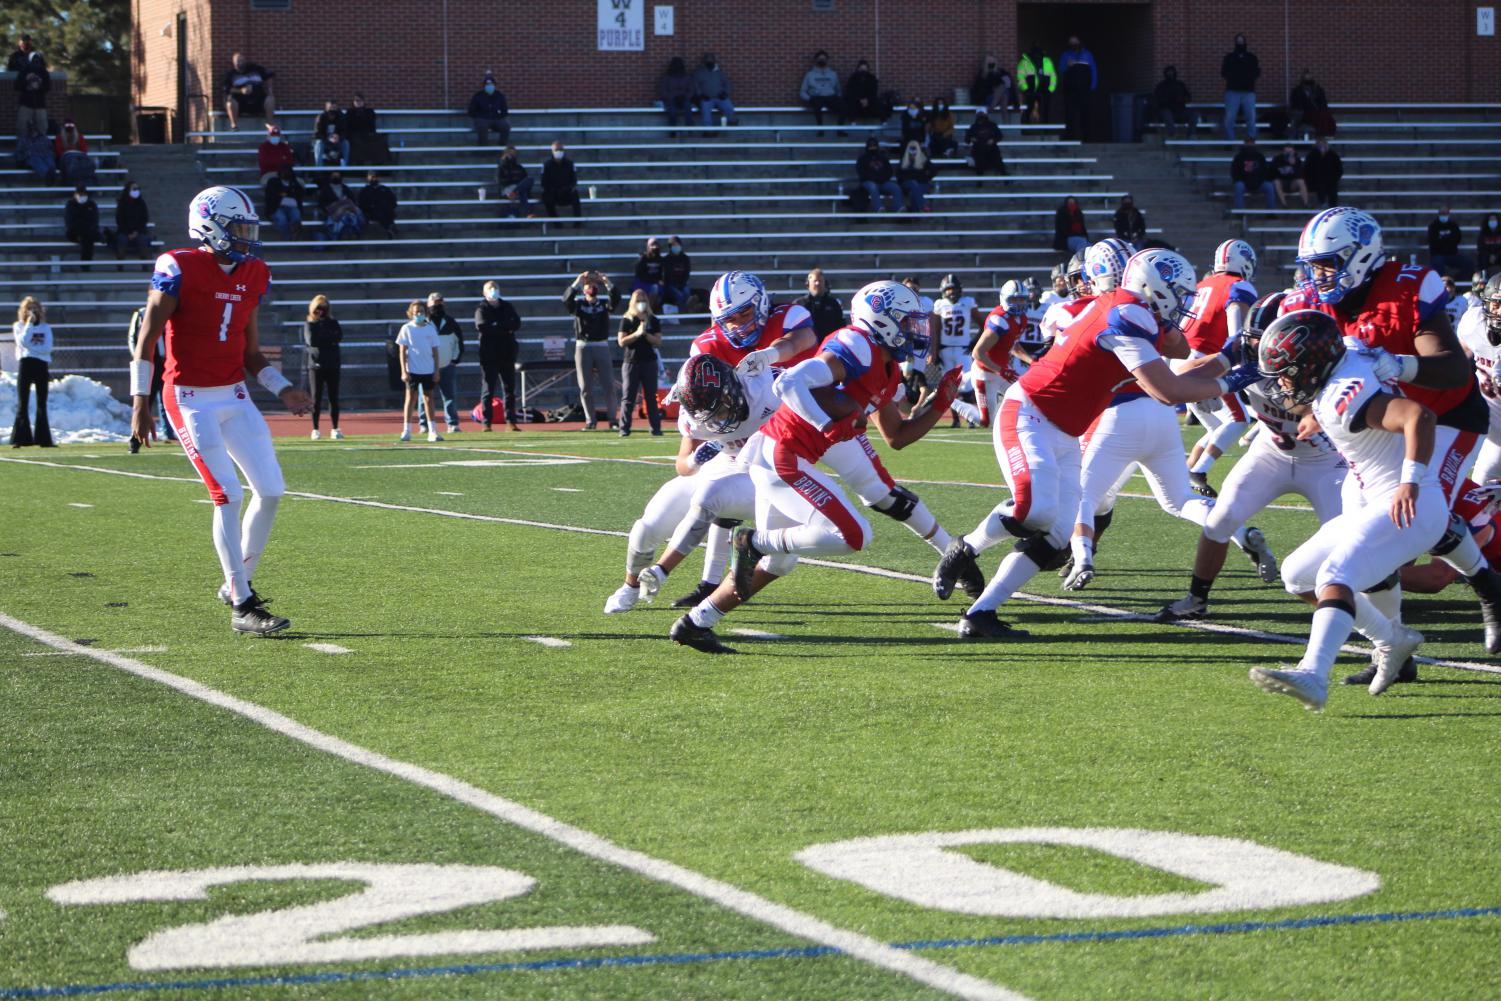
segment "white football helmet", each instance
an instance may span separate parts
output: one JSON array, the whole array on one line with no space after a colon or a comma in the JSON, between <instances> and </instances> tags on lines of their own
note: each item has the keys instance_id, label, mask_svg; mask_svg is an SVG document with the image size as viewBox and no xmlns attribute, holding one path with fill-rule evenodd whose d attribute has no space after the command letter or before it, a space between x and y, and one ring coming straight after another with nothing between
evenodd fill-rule
<instances>
[{"instance_id":1,"label":"white football helmet","mask_svg":"<svg viewBox=\"0 0 1501 1001\"><path fill-rule=\"evenodd\" d=\"M1245 240L1232 239L1223 242L1215 249L1212 269L1213 273L1234 273L1250 282L1254 277L1256 266L1256 256L1254 250Z\"/></svg>"},{"instance_id":2,"label":"white football helmet","mask_svg":"<svg viewBox=\"0 0 1501 1001\"><path fill-rule=\"evenodd\" d=\"M1129 244L1117 238L1107 238L1090 246L1085 252L1084 273L1090 286L1097 295L1112 290L1119 286L1126 264L1133 252Z\"/></svg>"},{"instance_id":3,"label":"white football helmet","mask_svg":"<svg viewBox=\"0 0 1501 1001\"><path fill-rule=\"evenodd\" d=\"M771 299L762 281L755 275L742 271L731 271L722 275L715 281L710 294L710 313L712 319L734 346L743 348L753 346L760 335L771 310Z\"/></svg>"},{"instance_id":4,"label":"white football helmet","mask_svg":"<svg viewBox=\"0 0 1501 1001\"><path fill-rule=\"evenodd\" d=\"M190 235L214 252L237 262L256 256L261 246L258 240L259 219L250 199L238 188L226 186L213 186L200 192L190 201L188 227Z\"/></svg>"},{"instance_id":5,"label":"white football helmet","mask_svg":"<svg viewBox=\"0 0 1501 1001\"><path fill-rule=\"evenodd\" d=\"M1312 218L1299 238L1297 263L1304 267L1299 284L1323 304L1334 304L1365 283L1384 262L1385 256L1380 225L1370 214L1351 207L1341 206L1324 210Z\"/></svg>"},{"instance_id":6,"label":"white football helmet","mask_svg":"<svg viewBox=\"0 0 1501 1001\"><path fill-rule=\"evenodd\" d=\"M915 354L925 353L928 348L928 312L923 309L920 298L904 285L893 281L876 281L861 288L852 298L850 312L852 325L863 328L890 351L896 360L901 361Z\"/></svg>"},{"instance_id":7,"label":"white football helmet","mask_svg":"<svg viewBox=\"0 0 1501 1001\"><path fill-rule=\"evenodd\" d=\"M1127 263L1120 287L1142 298L1161 322L1181 329L1193 317L1192 306L1197 292L1195 271L1187 260L1175 252L1164 249L1149 249L1133 255Z\"/></svg>"},{"instance_id":8,"label":"white football helmet","mask_svg":"<svg viewBox=\"0 0 1501 1001\"><path fill-rule=\"evenodd\" d=\"M999 296L1000 302L1005 305L1008 314L1017 317L1024 317L1031 303L1031 296L1029 291L1022 282L1013 279L1005 282L1001 288Z\"/></svg>"}]
</instances>

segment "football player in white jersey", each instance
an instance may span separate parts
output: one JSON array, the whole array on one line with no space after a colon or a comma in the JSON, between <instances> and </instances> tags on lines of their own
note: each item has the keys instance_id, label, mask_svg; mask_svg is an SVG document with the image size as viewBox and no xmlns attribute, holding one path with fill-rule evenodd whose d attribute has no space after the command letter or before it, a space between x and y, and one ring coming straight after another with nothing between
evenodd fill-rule
<instances>
[{"instance_id":1,"label":"football player in white jersey","mask_svg":"<svg viewBox=\"0 0 1501 1001\"><path fill-rule=\"evenodd\" d=\"M1468 309L1461 318L1457 331L1461 344L1475 361L1476 379L1489 407L1489 429L1475 464L1472 479L1481 484L1501 477L1501 373L1496 366L1501 354L1501 272L1497 272L1478 290L1480 307Z\"/></svg>"},{"instance_id":2,"label":"football player in white jersey","mask_svg":"<svg viewBox=\"0 0 1501 1001\"><path fill-rule=\"evenodd\" d=\"M956 275L948 274L942 280L940 297L933 302L933 315L937 324L937 359L940 371L945 372L955 367L967 368L970 362L969 352L973 343L973 334L984 321L985 311L980 309L974 297L964 294L963 288Z\"/></svg>"},{"instance_id":3,"label":"football player in white jersey","mask_svg":"<svg viewBox=\"0 0 1501 1001\"><path fill-rule=\"evenodd\" d=\"M1451 496L1460 482L1459 470L1433 465L1436 417L1425 405L1387 392L1377 373L1377 356L1344 339L1335 319L1320 311L1305 309L1288 312L1265 329L1258 350L1261 374L1272 383L1273 400L1294 415L1311 414L1317 425L1305 421L1298 435L1306 439L1322 429L1349 464L1346 508L1287 558L1282 571L1287 590L1315 606L1309 645L1296 669L1250 668L1251 681L1269 692L1291 695L1310 710L1321 711L1327 701L1328 677L1349 632L1357 629L1375 645L1375 671L1368 690L1374 695L1384 692L1424 637L1381 611L1362 593L1436 546L1448 527Z\"/></svg>"}]
</instances>

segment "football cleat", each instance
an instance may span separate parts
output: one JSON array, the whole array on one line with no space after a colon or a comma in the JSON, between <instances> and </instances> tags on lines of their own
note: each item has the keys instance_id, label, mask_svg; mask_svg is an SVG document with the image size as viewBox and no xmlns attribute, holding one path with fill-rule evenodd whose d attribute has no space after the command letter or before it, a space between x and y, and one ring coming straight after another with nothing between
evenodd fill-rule
<instances>
[{"instance_id":1,"label":"football cleat","mask_svg":"<svg viewBox=\"0 0 1501 1001\"><path fill-rule=\"evenodd\" d=\"M1489 654L1501 653L1501 576L1488 567L1484 567L1473 577L1468 579L1479 600L1484 626L1485 650Z\"/></svg>"},{"instance_id":2,"label":"football cleat","mask_svg":"<svg viewBox=\"0 0 1501 1001\"><path fill-rule=\"evenodd\" d=\"M1060 579L1066 579L1072 572L1073 560L1071 554L1057 572Z\"/></svg>"},{"instance_id":3,"label":"football cleat","mask_svg":"<svg viewBox=\"0 0 1501 1001\"><path fill-rule=\"evenodd\" d=\"M1062 585L1062 589L1070 591L1082 591L1095 578L1095 571L1091 563L1075 564L1073 569Z\"/></svg>"},{"instance_id":4,"label":"football cleat","mask_svg":"<svg viewBox=\"0 0 1501 1001\"><path fill-rule=\"evenodd\" d=\"M345 437L343 433L339 428L334 428L331 432L331 438L335 440L341 440Z\"/></svg>"},{"instance_id":5,"label":"football cleat","mask_svg":"<svg viewBox=\"0 0 1501 1001\"><path fill-rule=\"evenodd\" d=\"M290 620L275 615L266 610L264 601L252 591L248 599L233 607L232 626L233 631L264 636L287 629L291 625Z\"/></svg>"},{"instance_id":6,"label":"football cleat","mask_svg":"<svg viewBox=\"0 0 1501 1001\"><path fill-rule=\"evenodd\" d=\"M604 614L614 614L628 611L635 607L640 597L640 588L624 582L607 600L604 606Z\"/></svg>"},{"instance_id":7,"label":"football cleat","mask_svg":"<svg viewBox=\"0 0 1501 1001\"><path fill-rule=\"evenodd\" d=\"M1372 667L1375 671L1367 689L1372 696L1380 695L1399 679L1401 671L1408 663L1412 663L1412 655L1424 639L1422 634L1408 627L1398 625L1395 640L1389 648L1376 644Z\"/></svg>"},{"instance_id":8,"label":"football cleat","mask_svg":"<svg viewBox=\"0 0 1501 1001\"><path fill-rule=\"evenodd\" d=\"M1343 679L1343 684L1369 686L1375 677L1377 672L1376 664L1372 663L1360 671L1350 674ZM1411 683L1418 680L1417 664L1410 656L1402 665L1392 683Z\"/></svg>"},{"instance_id":9,"label":"football cleat","mask_svg":"<svg viewBox=\"0 0 1501 1001\"><path fill-rule=\"evenodd\" d=\"M229 583L225 582L218 590L217 595L219 602L227 606L233 606L232 594ZM247 585L254 593L253 582L247 580Z\"/></svg>"},{"instance_id":10,"label":"football cleat","mask_svg":"<svg viewBox=\"0 0 1501 1001\"><path fill-rule=\"evenodd\" d=\"M407 442L411 441L411 432L409 428L404 428L398 439L401 442Z\"/></svg>"},{"instance_id":11,"label":"football cleat","mask_svg":"<svg viewBox=\"0 0 1501 1001\"><path fill-rule=\"evenodd\" d=\"M1315 671L1304 669L1276 669L1252 667L1248 673L1252 682L1269 693L1290 695L1303 704L1306 709L1317 712L1324 710L1327 699L1327 681Z\"/></svg>"},{"instance_id":12,"label":"football cleat","mask_svg":"<svg viewBox=\"0 0 1501 1001\"><path fill-rule=\"evenodd\" d=\"M1191 487L1195 493L1210 499L1216 499L1218 495L1217 491L1208 481L1207 474L1190 472L1189 477Z\"/></svg>"},{"instance_id":13,"label":"football cleat","mask_svg":"<svg viewBox=\"0 0 1501 1001\"><path fill-rule=\"evenodd\" d=\"M692 608L715 592L718 587L718 583L705 580L701 580L694 590L671 602L673 608Z\"/></svg>"},{"instance_id":14,"label":"football cleat","mask_svg":"<svg viewBox=\"0 0 1501 1001\"><path fill-rule=\"evenodd\" d=\"M1153 618L1153 622L1165 624L1183 621L1194 621L1206 619L1208 615L1208 605L1207 600L1189 594L1162 608Z\"/></svg>"},{"instance_id":15,"label":"football cleat","mask_svg":"<svg viewBox=\"0 0 1501 1001\"><path fill-rule=\"evenodd\" d=\"M1264 583L1271 584L1278 582L1278 566L1276 558L1260 529L1255 527L1247 527L1244 552L1256 567L1258 576Z\"/></svg>"},{"instance_id":16,"label":"football cleat","mask_svg":"<svg viewBox=\"0 0 1501 1001\"><path fill-rule=\"evenodd\" d=\"M639 574L639 593L642 600L649 602L656 597L667 577L666 571L662 570L659 565L652 565Z\"/></svg>"},{"instance_id":17,"label":"football cleat","mask_svg":"<svg viewBox=\"0 0 1501 1001\"><path fill-rule=\"evenodd\" d=\"M961 617L958 635L964 639L998 639L1023 638L1028 635L1025 631L1016 629L1001 621L994 610L968 611Z\"/></svg>"},{"instance_id":18,"label":"football cleat","mask_svg":"<svg viewBox=\"0 0 1501 1001\"><path fill-rule=\"evenodd\" d=\"M736 529L732 538L733 553L731 570L732 570L735 595L742 601L747 601L751 598L754 570L763 554L751 542L755 530L747 526Z\"/></svg>"},{"instance_id":19,"label":"football cleat","mask_svg":"<svg viewBox=\"0 0 1501 1001\"><path fill-rule=\"evenodd\" d=\"M983 594L986 584L986 578L976 563L972 562L969 566L962 568L958 578L958 583L961 588L970 599L977 599Z\"/></svg>"},{"instance_id":20,"label":"football cleat","mask_svg":"<svg viewBox=\"0 0 1501 1001\"><path fill-rule=\"evenodd\" d=\"M444 440L442 435L435 430L433 430L428 432L427 439L430 443L440 442Z\"/></svg>"},{"instance_id":21,"label":"football cleat","mask_svg":"<svg viewBox=\"0 0 1501 1001\"><path fill-rule=\"evenodd\" d=\"M947 600L951 595L956 582L966 572L978 572L975 550L961 537L953 540L943 554L935 568L932 580L932 584L935 595L941 600Z\"/></svg>"},{"instance_id":22,"label":"football cleat","mask_svg":"<svg viewBox=\"0 0 1501 1001\"><path fill-rule=\"evenodd\" d=\"M701 652L716 654L734 654L735 650L722 644L712 628L700 627L692 622L689 615L685 614L676 621L669 632L669 638L679 645L685 645Z\"/></svg>"},{"instance_id":23,"label":"football cleat","mask_svg":"<svg viewBox=\"0 0 1501 1001\"><path fill-rule=\"evenodd\" d=\"M318 429L313 429L310 436L311 440L320 440L321 434Z\"/></svg>"}]
</instances>

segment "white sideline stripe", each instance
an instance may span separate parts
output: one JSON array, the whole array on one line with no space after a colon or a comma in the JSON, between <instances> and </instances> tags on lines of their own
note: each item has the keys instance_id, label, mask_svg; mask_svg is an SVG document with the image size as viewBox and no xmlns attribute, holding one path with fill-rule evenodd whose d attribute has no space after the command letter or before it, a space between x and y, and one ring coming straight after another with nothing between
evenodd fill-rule
<instances>
[{"instance_id":1,"label":"white sideline stripe","mask_svg":"<svg viewBox=\"0 0 1501 1001\"><path fill-rule=\"evenodd\" d=\"M839 928L813 916L668 861L617 845L609 840L439 772L400 761L314 729L267 708L113 652L89 648L0 612L0 626L60 651L85 656L242 717L279 734L339 758L423 787L594 858L677 888L802 939L821 944L953 996L980 1001L1030 1001L1025 996L858 933Z\"/></svg>"},{"instance_id":2,"label":"white sideline stripe","mask_svg":"<svg viewBox=\"0 0 1501 1001\"><path fill-rule=\"evenodd\" d=\"M626 532L418 507L292 491L287 491L287 496L460 519L623 538L629 536ZM1145 615L1111 607L1057 597L1019 592L1014 596L1019 600L1076 609L1121 621L1146 620ZM1200 620L1174 623L1175 628L1190 629L1298 645L1306 644L1306 638ZM900 571L859 564L837 562L805 557L799 561L808 565L830 568L899 580L929 584L929 578ZM161 476L67 463L0 456L0 461L126 476L137 478L199 483L196 478ZM1500 665L1417 656L1417 662L1456 669L1501 675ZM1367 656L1369 649L1346 645L1344 651Z\"/></svg>"},{"instance_id":3,"label":"white sideline stripe","mask_svg":"<svg viewBox=\"0 0 1501 1001\"><path fill-rule=\"evenodd\" d=\"M787 638L786 635L749 628L731 628L728 631L736 635L757 639L768 640L783 640Z\"/></svg>"},{"instance_id":4,"label":"white sideline stripe","mask_svg":"<svg viewBox=\"0 0 1501 1001\"><path fill-rule=\"evenodd\" d=\"M440 496L459 497L465 496L460 492L440 491L436 491L436 495Z\"/></svg>"},{"instance_id":5,"label":"white sideline stripe","mask_svg":"<svg viewBox=\"0 0 1501 1001\"><path fill-rule=\"evenodd\" d=\"M568 641L556 637L535 635L521 637L524 639L549 648L570 648L572 644Z\"/></svg>"},{"instance_id":6,"label":"white sideline stripe","mask_svg":"<svg viewBox=\"0 0 1501 1001\"><path fill-rule=\"evenodd\" d=\"M959 623L953 623L935 622L930 624L935 628L952 632L957 633L961 627Z\"/></svg>"},{"instance_id":7,"label":"white sideline stripe","mask_svg":"<svg viewBox=\"0 0 1501 1001\"><path fill-rule=\"evenodd\" d=\"M340 645L328 643L305 643L304 646L317 652L333 655L348 654L353 651Z\"/></svg>"},{"instance_id":8,"label":"white sideline stripe","mask_svg":"<svg viewBox=\"0 0 1501 1001\"><path fill-rule=\"evenodd\" d=\"M136 653L161 653L166 652L168 648L162 645L149 645L138 647L117 649L111 652L119 654ZM49 650L47 651L34 651L22 653L22 657L49 657L74 656L70 651Z\"/></svg>"},{"instance_id":9,"label":"white sideline stripe","mask_svg":"<svg viewBox=\"0 0 1501 1001\"><path fill-rule=\"evenodd\" d=\"M552 487L551 489L557 492L579 493L584 492L577 488L561 487Z\"/></svg>"},{"instance_id":10,"label":"white sideline stripe","mask_svg":"<svg viewBox=\"0 0 1501 1001\"><path fill-rule=\"evenodd\" d=\"M89 509L95 506L91 504L78 502L69 502L67 506L83 509Z\"/></svg>"}]
</instances>

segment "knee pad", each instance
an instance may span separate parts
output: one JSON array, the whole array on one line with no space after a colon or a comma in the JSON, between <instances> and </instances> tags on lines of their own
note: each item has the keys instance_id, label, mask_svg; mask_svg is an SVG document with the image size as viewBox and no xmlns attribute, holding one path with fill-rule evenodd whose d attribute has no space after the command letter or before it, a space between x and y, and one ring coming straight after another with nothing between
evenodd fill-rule
<instances>
[{"instance_id":1,"label":"knee pad","mask_svg":"<svg viewBox=\"0 0 1501 1001\"><path fill-rule=\"evenodd\" d=\"M778 577L783 577L790 573L798 561L798 557L794 554L777 553L768 555L763 559L762 568L768 573Z\"/></svg>"},{"instance_id":2,"label":"knee pad","mask_svg":"<svg viewBox=\"0 0 1501 1001\"><path fill-rule=\"evenodd\" d=\"M1101 536L1109 527L1113 519L1114 508L1113 507L1103 513L1095 515L1093 521L1094 535L1097 544Z\"/></svg>"},{"instance_id":3,"label":"knee pad","mask_svg":"<svg viewBox=\"0 0 1501 1001\"><path fill-rule=\"evenodd\" d=\"M1069 546L1055 546L1041 536L1017 540L1013 549L1029 558L1043 570L1054 570L1062 567L1070 556Z\"/></svg>"},{"instance_id":4,"label":"knee pad","mask_svg":"<svg viewBox=\"0 0 1501 1001\"><path fill-rule=\"evenodd\" d=\"M899 522L905 522L911 517L920 501L919 497L907 488L897 485L885 498L873 505L873 509Z\"/></svg>"},{"instance_id":5,"label":"knee pad","mask_svg":"<svg viewBox=\"0 0 1501 1001\"><path fill-rule=\"evenodd\" d=\"M1460 516L1451 512L1448 525L1442 537L1430 551L1431 556L1442 557L1453 552L1465 540L1465 533L1469 532L1468 526Z\"/></svg>"},{"instance_id":6,"label":"knee pad","mask_svg":"<svg viewBox=\"0 0 1501 1001\"><path fill-rule=\"evenodd\" d=\"M1369 594L1376 593L1389 590L1397 586L1400 582L1400 567L1399 570L1394 571L1386 578L1377 584L1367 589L1362 593ZM1438 555L1436 549L1434 555Z\"/></svg>"},{"instance_id":7,"label":"knee pad","mask_svg":"<svg viewBox=\"0 0 1501 1001\"><path fill-rule=\"evenodd\" d=\"M711 524L718 527L728 529L732 529L742 524L742 519L737 519L721 517L716 517L711 520Z\"/></svg>"}]
</instances>

